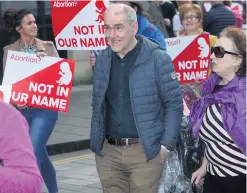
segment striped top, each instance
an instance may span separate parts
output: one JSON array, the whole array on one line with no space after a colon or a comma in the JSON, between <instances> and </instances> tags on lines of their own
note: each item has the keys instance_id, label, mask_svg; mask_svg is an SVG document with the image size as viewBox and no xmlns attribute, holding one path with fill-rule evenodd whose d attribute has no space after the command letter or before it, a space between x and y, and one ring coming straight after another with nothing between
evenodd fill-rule
<instances>
[{"instance_id":1,"label":"striped top","mask_svg":"<svg viewBox=\"0 0 247 193\"><path fill-rule=\"evenodd\" d=\"M220 106L219 104L213 104L207 108L203 119L199 136L203 140L206 145L205 155L208 161L207 170L210 174L217 176L223 177L230 176L237 176L242 174L246 174L246 158L239 148L235 145L233 141L224 128L221 115Z\"/></svg>"}]
</instances>

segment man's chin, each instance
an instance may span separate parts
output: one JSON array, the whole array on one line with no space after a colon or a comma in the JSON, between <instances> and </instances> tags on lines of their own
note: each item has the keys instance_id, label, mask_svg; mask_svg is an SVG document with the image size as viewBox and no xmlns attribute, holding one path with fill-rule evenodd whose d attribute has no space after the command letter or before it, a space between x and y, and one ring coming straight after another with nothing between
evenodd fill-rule
<instances>
[{"instance_id":1,"label":"man's chin","mask_svg":"<svg viewBox=\"0 0 247 193\"><path fill-rule=\"evenodd\" d=\"M122 49L114 47L115 46L111 46L112 50L117 53L121 52Z\"/></svg>"}]
</instances>

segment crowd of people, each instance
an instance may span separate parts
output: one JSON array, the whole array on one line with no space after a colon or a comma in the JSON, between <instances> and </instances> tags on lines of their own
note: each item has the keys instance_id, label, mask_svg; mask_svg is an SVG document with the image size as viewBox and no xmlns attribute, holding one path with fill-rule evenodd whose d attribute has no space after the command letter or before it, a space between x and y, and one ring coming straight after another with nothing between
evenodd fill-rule
<instances>
[{"instance_id":1,"label":"crowd of people","mask_svg":"<svg viewBox=\"0 0 247 193\"><path fill-rule=\"evenodd\" d=\"M90 64L93 70L92 120L91 125L90 148L95 154L96 166L104 193L157 193L162 180L167 183L166 178L162 178L166 170L168 160L174 152L183 151L182 155L192 147L185 146L181 147L181 143L186 144L188 140L193 141L194 154L198 159L197 167L187 175L183 169L184 176L190 177L190 186L193 190L184 189L176 192L176 181L172 191L163 188L162 193L178 193L192 191L203 186L203 193L246 193L246 34L241 28L243 21L240 16L230 10L230 1L210 1L210 8L202 7L191 1L178 1L174 4L168 1L113 1L104 14L104 22L105 34L110 46L96 55L90 54ZM20 105L9 105L0 100L0 193L41 193L43 180L46 185L49 193L59 193L55 170L46 150L46 144L53 130L58 118L58 112L44 109L30 107L26 104ZM211 58L210 75L208 79L191 87L179 84L171 57L167 54L165 39L170 37L198 35L204 33L210 35ZM39 57L51 56L55 58L59 56L54 44L49 41L43 41L37 38L38 30L35 18L29 10L8 10L4 16L6 29L1 29L1 36L6 37L5 42L1 42L2 75L4 75L8 50L35 54ZM184 157L179 156L180 167L188 166ZM188 139L182 136L181 131L185 128L191 135ZM201 142L202 154L196 154ZM190 87L191 96L187 96Z\"/></svg>"}]
</instances>

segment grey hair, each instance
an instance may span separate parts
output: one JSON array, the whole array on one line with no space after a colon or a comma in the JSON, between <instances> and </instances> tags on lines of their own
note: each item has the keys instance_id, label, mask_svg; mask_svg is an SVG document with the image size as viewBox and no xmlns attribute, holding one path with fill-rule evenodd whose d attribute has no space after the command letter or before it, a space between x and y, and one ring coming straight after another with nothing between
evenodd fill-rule
<instances>
[{"instance_id":1,"label":"grey hair","mask_svg":"<svg viewBox=\"0 0 247 193\"><path fill-rule=\"evenodd\" d=\"M129 6L125 5L124 5L123 9L121 11L115 12L115 15L123 14L126 15L126 19L129 24L131 24L135 22L137 22L137 16L135 10Z\"/></svg>"}]
</instances>

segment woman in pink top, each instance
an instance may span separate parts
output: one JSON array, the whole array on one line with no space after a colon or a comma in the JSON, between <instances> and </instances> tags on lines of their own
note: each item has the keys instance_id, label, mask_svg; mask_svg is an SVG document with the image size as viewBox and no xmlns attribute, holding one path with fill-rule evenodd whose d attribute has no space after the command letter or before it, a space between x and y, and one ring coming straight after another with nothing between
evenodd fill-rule
<instances>
[{"instance_id":1,"label":"woman in pink top","mask_svg":"<svg viewBox=\"0 0 247 193\"><path fill-rule=\"evenodd\" d=\"M0 100L0 193L41 193L42 189L42 178L38 168L36 159L34 155L32 144L28 132L28 125L24 117L13 107L7 104Z\"/></svg>"}]
</instances>

